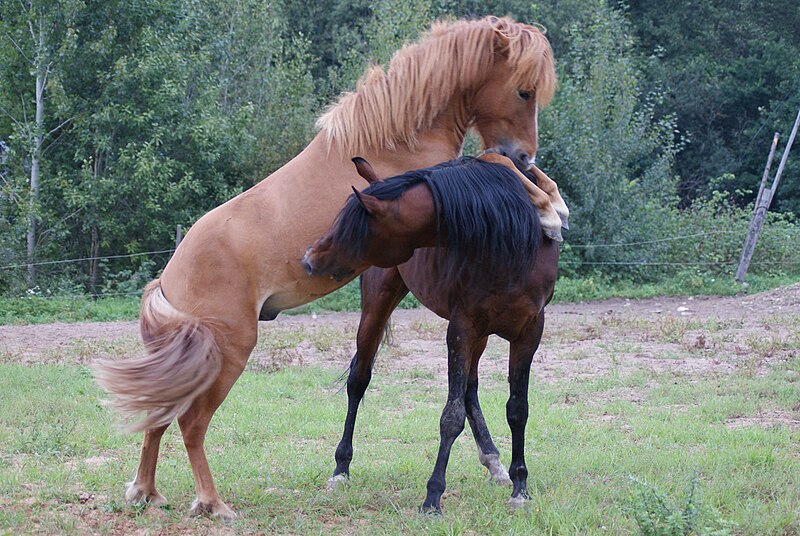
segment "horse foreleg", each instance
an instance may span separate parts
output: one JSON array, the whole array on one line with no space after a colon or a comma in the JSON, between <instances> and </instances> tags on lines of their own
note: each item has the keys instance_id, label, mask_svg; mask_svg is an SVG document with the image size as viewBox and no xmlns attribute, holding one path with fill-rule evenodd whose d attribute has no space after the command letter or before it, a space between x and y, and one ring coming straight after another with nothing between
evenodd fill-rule
<instances>
[{"instance_id":1,"label":"horse foreleg","mask_svg":"<svg viewBox=\"0 0 800 536\"><path fill-rule=\"evenodd\" d=\"M229 335L226 341L238 341L240 345L234 346L229 342L226 346L220 345L223 358L222 370L211 388L196 399L185 413L177 419L180 426L195 482L197 497L190 509L191 515L204 515L208 514L228 520L235 518L236 514L224 503L217 492L205 453L204 444L206 432L214 413L223 401L242 372L252 349L255 345L257 324L253 324L252 333Z\"/></svg>"},{"instance_id":2,"label":"horse foreleg","mask_svg":"<svg viewBox=\"0 0 800 536\"><path fill-rule=\"evenodd\" d=\"M459 434L463 431L466 417L465 398L467 384L468 360L471 354L470 349L477 339L458 321L454 317L449 324L447 334L448 356L448 399L440 419L440 444L433 472L427 484L427 494L420 511L424 513L433 511L437 513L441 512L441 497L446 487L445 475L452 445Z\"/></svg>"},{"instance_id":3,"label":"horse foreleg","mask_svg":"<svg viewBox=\"0 0 800 536\"><path fill-rule=\"evenodd\" d=\"M542 311L524 339L512 342L510 346L509 375L510 396L506 406L507 420L511 430L512 438L512 460L508 470L513 486L512 495L510 501L514 506L521 506L529 497L527 489L527 479L528 473L524 457L525 435L525 429L528 417L528 394L530 371L533 356L539 345L544 327L544 311Z\"/></svg>"},{"instance_id":4,"label":"horse foreleg","mask_svg":"<svg viewBox=\"0 0 800 536\"><path fill-rule=\"evenodd\" d=\"M501 165L513 171L525 189L539 214L542 230L546 236L558 242L563 241L561 230L562 226L567 227L566 223L568 214L568 209L564 217L554 205L550 196L521 172L508 157L495 153L488 152L478 156L480 160ZM555 193L563 206L562 210L566 210L566 206L561 198L554 181L534 166L534 173L538 181L540 176L549 181L548 186L555 186Z\"/></svg>"},{"instance_id":5,"label":"horse foreleg","mask_svg":"<svg viewBox=\"0 0 800 536\"><path fill-rule=\"evenodd\" d=\"M392 312L406 294L408 290L396 268L385 269L371 268L362 275L361 285L362 297L362 312L357 335L357 350L351 362L347 384L348 408L342 437L335 453L336 466L333 475L327 483L331 489L349 478L349 468L353 454L352 440L358 408L371 379L372 368L384 329Z\"/></svg>"},{"instance_id":6,"label":"horse foreleg","mask_svg":"<svg viewBox=\"0 0 800 536\"><path fill-rule=\"evenodd\" d=\"M485 337L476 343L472 350L465 400L467 418L477 446L480 463L486 467L490 474L490 481L503 485L511 483L507 470L500 460L499 452L494 443L483 416L478 397L478 364L489 337Z\"/></svg>"},{"instance_id":7,"label":"horse foreleg","mask_svg":"<svg viewBox=\"0 0 800 536\"><path fill-rule=\"evenodd\" d=\"M537 180L537 185L547 194L554 209L561 219L561 224L564 229L569 229L568 221L569 215L569 210L558 189L556 182L538 168L534 166L532 171Z\"/></svg>"},{"instance_id":8,"label":"horse foreleg","mask_svg":"<svg viewBox=\"0 0 800 536\"><path fill-rule=\"evenodd\" d=\"M135 478L132 482L128 483L125 496L126 500L132 503L148 503L155 506L160 506L166 504L166 499L155 488L155 475L160 443L162 436L169 425L145 430L139 465Z\"/></svg>"}]
</instances>

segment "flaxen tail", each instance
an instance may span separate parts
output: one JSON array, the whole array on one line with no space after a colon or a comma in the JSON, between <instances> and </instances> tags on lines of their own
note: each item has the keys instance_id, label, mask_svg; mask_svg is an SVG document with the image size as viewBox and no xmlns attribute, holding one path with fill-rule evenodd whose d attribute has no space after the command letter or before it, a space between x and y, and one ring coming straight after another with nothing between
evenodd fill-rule
<instances>
[{"instance_id":1,"label":"flaxen tail","mask_svg":"<svg viewBox=\"0 0 800 536\"><path fill-rule=\"evenodd\" d=\"M121 412L125 420L127 432L135 432L168 424L185 412L197 396L209 389L221 370L222 359L215 342L214 332L207 322L179 311L168 302L162 292L159 279L147 284L142 298L140 328L146 351L143 357L124 360L101 360L93 366L94 375L99 385L114 398L108 403Z\"/></svg>"}]
</instances>

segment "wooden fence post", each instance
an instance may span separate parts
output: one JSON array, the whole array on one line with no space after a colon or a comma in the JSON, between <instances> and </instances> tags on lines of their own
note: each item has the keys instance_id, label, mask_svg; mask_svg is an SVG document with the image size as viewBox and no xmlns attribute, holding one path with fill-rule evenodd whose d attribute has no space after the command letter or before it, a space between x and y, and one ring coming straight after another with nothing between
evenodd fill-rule
<instances>
[{"instance_id":1,"label":"wooden fence post","mask_svg":"<svg viewBox=\"0 0 800 536\"><path fill-rule=\"evenodd\" d=\"M778 133L775 134L755 205L753 215L743 247L739 264L736 271L736 281L743 283L760 233L768 210L770 206L782 174L800 124L800 112L799 110L794 125L781 159L776 175L770 187L766 189L766 184L778 139Z\"/></svg>"},{"instance_id":2,"label":"wooden fence post","mask_svg":"<svg viewBox=\"0 0 800 536\"><path fill-rule=\"evenodd\" d=\"M736 273L736 280L743 283L754 249L757 237L762 227L767 208L764 203L765 197L767 200L771 197L764 194L766 190L766 186L779 137L779 133L775 132L767 161L756 199L752 216L743 247Z\"/></svg>"},{"instance_id":3,"label":"wooden fence post","mask_svg":"<svg viewBox=\"0 0 800 536\"><path fill-rule=\"evenodd\" d=\"M181 224L177 224L176 230L175 241L175 248L177 249L180 244L182 240L182 226Z\"/></svg>"}]
</instances>

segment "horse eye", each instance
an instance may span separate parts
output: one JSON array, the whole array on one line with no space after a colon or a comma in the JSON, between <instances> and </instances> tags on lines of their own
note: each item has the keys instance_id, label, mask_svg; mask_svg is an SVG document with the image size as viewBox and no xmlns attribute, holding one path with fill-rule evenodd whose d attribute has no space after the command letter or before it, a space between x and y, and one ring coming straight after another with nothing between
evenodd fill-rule
<instances>
[{"instance_id":1,"label":"horse eye","mask_svg":"<svg viewBox=\"0 0 800 536\"><path fill-rule=\"evenodd\" d=\"M527 91L524 91L520 90L519 92L518 90L518 95L522 100L527 101L531 98L531 93Z\"/></svg>"}]
</instances>

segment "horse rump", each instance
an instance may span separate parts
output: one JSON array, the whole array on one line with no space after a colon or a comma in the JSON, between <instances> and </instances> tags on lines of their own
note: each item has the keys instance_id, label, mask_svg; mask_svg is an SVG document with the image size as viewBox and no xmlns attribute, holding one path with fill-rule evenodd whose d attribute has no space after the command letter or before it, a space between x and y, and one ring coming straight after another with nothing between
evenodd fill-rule
<instances>
[{"instance_id":1,"label":"horse rump","mask_svg":"<svg viewBox=\"0 0 800 536\"><path fill-rule=\"evenodd\" d=\"M92 367L97 384L114 397L107 403L122 414L124 431L131 433L167 425L186 411L197 396L209 389L218 376L222 366L222 357L217 347L214 331L208 321L180 312L165 299L159 280L154 280L144 288L141 307L140 328L146 351L146 356L124 360L99 360Z\"/></svg>"}]
</instances>

